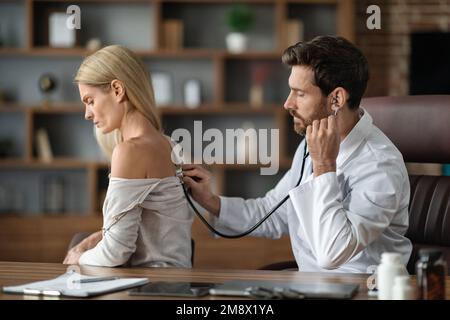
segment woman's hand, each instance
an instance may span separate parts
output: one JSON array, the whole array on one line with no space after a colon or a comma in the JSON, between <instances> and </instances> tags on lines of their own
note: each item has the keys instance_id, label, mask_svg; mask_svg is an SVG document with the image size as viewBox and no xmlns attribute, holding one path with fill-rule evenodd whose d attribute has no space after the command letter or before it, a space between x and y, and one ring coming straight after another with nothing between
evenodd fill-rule
<instances>
[{"instance_id":1,"label":"woman's hand","mask_svg":"<svg viewBox=\"0 0 450 320\"><path fill-rule=\"evenodd\" d=\"M80 256L86 251L91 249L93 248L101 241L102 237L102 231L97 231L84 239L77 245L70 249L67 254L63 262L63 264L78 264Z\"/></svg>"},{"instance_id":2,"label":"woman's hand","mask_svg":"<svg viewBox=\"0 0 450 320\"><path fill-rule=\"evenodd\" d=\"M192 197L196 201L209 212L215 215L215 216L219 216L220 208L220 198L211 191L211 173L205 169L198 165L190 165L183 165L183 181L190 189Z\"/></svg>"},{"instance_id":3,"label":"woman's hand","mask_svg":"<svg viewBox=\"0 0 450 320\"><path fill-rule=\"evenodd\" d=\"M63 262L63 264L72 265L77 264L79 263L79 259L84 252L87 250L82 251L81 249L76 247L73 248L69 250Z\"/></svg>"},{"instance_id":4,"label":"woman's hand","mask_svg":"<svg viewBox=\"0 0 450 320\"><path fill-rule=\"evenodd\" d=\"M308 145L308 149L313 163L314 176L316 177L324 173L329 172L336 171L336 160L339 152L340 138L335 116L328 116L330 117L319 120L314 120L312 124L307 127L306 136L306 140Z\"/></svg>"}]
</instances>

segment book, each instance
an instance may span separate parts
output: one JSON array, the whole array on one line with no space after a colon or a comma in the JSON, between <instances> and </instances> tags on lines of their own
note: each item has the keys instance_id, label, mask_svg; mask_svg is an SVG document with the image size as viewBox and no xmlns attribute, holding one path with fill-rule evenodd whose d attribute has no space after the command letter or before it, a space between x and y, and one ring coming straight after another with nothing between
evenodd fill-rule
<instances>
[{"instance_id":1,"label":"book","mask_svg":"<svg viewBox=\"0 0 450 320\"><path fill-rule=\"evenodd\" d=\"M40 161L47 162L47 163L52 161L53 159L53 154L50 143L47 131L43 128L36 130L36 141L37 155Z\"/></svg>"},{"instance_id":2,"label":"book","mask_svg":"<svg viewBox=\"0 0 450 320\"><path fill-rule=\"evenodd\" d=\"M53 279L25 284L17 286L9 286L3 287L3 292L6 293L20 294L39 295L57 296L78 297L89 297L123 290L134 287L140 286L149 283L149 278L125 278L113 277L109 280L103 280L96 276L90 276L82 275L76 272L68 272L58 277ZM81 284L80 281L87 281Z\"/></svg>"},{"instance_id":3,"label":"book","mask_svg":"<svg viewBox=\"0 0 450 320\"><path fill-rule=\"evenodd\" d=\"M286 23L286 41L287 41L286 45L289 46L293 45L299 42L304 40L304 25L302 21L297 19L289 19Z\"/></svg>"},{"instance_id":4,"label":"book","mask_svg":"<svg viewBox=\"0 0 450 320\"><path fill-rule=\"evenodd\" d=\"M169 19L162 22L163 26L163 47L167 49L177 50L183 48L183 24L181 20L173 19Z\"/></svg>"}]
</instances>

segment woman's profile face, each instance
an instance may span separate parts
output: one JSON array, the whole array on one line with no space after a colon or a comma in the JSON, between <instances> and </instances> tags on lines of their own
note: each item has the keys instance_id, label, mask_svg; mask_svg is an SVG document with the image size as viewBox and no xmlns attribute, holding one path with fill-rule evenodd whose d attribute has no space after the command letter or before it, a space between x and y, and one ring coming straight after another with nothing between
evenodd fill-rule
<instances>
[{"instance_id":1,"label":"woman's profile face","mask_svg":"<svg viewBox=\"0 0 450 320\"><path fill-rule=\"evenodd\" d=\"M85 119L93 121L94 125L104 134L108 133L116 129L120 128L122 119L124 114L124 106L120 102L113 89L106 91L102 88L83 84L78 84L79 91L81 100L85 106Z\"/></svg>"}]
</instances>

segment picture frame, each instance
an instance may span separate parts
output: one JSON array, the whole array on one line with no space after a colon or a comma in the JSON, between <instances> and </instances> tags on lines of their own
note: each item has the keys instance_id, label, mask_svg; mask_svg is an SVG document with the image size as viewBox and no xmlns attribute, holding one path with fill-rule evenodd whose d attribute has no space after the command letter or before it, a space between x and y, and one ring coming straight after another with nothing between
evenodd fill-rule
<instances>
[{"instance_id":1,"label":"picture frame","mask_svg":"<svg viewBox=\"0 0 450 320\"><path fill-rule=\"evenodd\" d=\"M173 82L171 77L168 73L164 72L153 72L151 77L155 98L155 102L156 106L165 106L169 105L173 103Z\"/></svg>"},{"instance_id":2,"label":"picture frame","mask_svg":"<svg viewBox=\"0 0 450 320\"><path fill-rule=\"evenodd\" d=\"M56 48L71 48L79 46L80 34L80 30L74 29L67 29L66 22L69 17L66 12L60 9L53 8L48 10L46 17L47 25L46 36L47 40L46 42L49 47Z\"/></svg>"},{"instance_id":3,"label":"picture frame","mask_svg":"<svg viewBox=\"0 0 450 320\"><path fill-rule=\"evenodd\" d=\"M184 84L184 103L187 108L198 108L201 104L201 84L199 80L193 79L188 79Z\"/></svg>"}]
</instances>

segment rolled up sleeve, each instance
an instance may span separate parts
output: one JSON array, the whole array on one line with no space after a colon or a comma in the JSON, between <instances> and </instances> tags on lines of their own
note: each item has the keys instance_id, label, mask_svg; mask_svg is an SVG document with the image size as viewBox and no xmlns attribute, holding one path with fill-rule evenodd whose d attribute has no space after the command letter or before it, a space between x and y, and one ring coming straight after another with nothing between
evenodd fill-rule
<instances>
[{"instance_id":1,"label":"rolled up sleeve","mask_svg":"<svg viewBox=\"0 0 450 320\"><path fill-rule=\"evenodd\" d=\"M78 262L83 265L87 265L113 267L120 266L127 262L136 249L136 242L138 235L139 227L141 220L142 207L137 207L133 209L122 213L119 221L110 227L103 230L103 238L94 248L83 253Z\"/></svg>"},{"instance_id":2,"label":"rolled up sleeve","mask_svg":"<svg viewBox=\"0 0 450 320\"><path fill-rule=\"evenodd\" d=\"M125 264L136 250L136 243L141 222L142 209L141 205L147 196L160 182L150 183L144 179L129 179L111 178L103 208L104 217L103 228L103 238L94 248L83 253L79 260L79 264L83 264L97 266L116 267Z\"/></svg>"}]
</instances>

